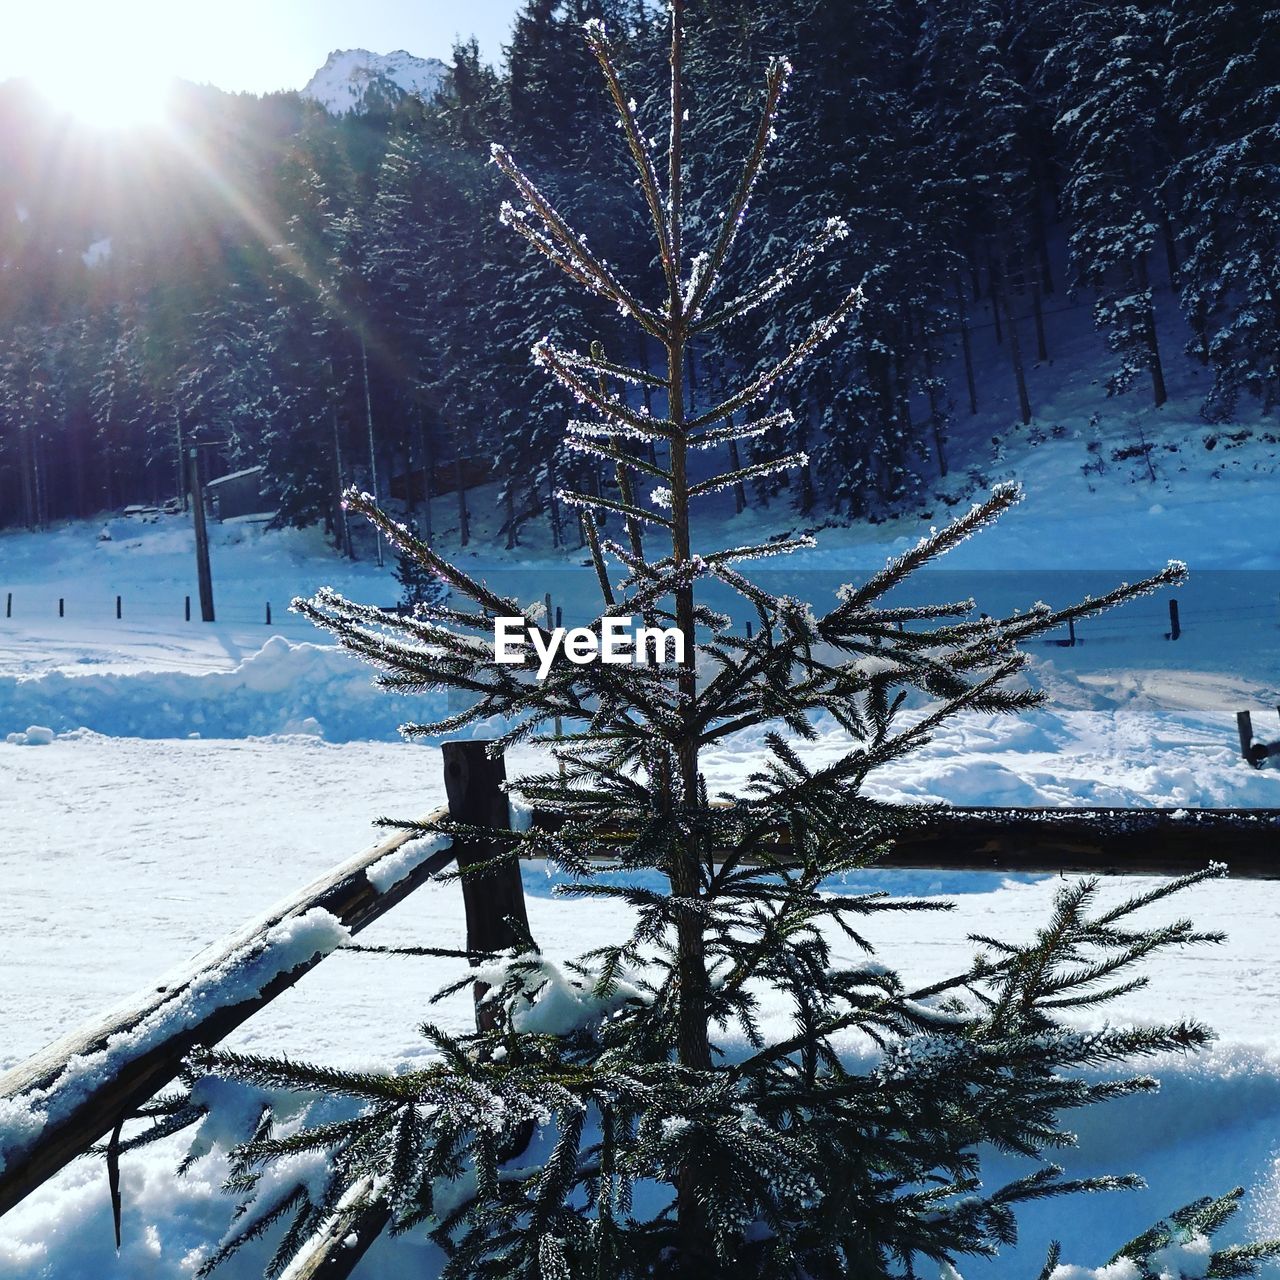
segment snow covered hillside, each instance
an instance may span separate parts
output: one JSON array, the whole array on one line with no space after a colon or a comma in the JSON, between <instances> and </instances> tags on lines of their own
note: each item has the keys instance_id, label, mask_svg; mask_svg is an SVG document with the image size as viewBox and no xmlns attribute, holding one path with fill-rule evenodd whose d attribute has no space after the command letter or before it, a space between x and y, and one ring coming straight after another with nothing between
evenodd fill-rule
<instances>
[{"instance_id":1,"label":"snow covered hillside","mask_svg":"<svg viewBox=\"0 0 1280 1280\"><path fill-rule=\"evenodd\" d=\"M318 102L332 115L360 113L376 105L392 105L402 96L417 96L428 101L438 93L447 79L448 69L438 58L418 58L402 49L382 55L362 49L334 50L301 91L302 96Z\"/></svg>"}]
</instances>

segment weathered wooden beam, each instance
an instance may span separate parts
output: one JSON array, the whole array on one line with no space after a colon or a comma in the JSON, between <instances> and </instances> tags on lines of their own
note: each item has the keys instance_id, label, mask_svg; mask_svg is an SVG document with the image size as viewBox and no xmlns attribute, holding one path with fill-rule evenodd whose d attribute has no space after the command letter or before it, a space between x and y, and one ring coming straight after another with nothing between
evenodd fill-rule
<instances>
[{"instance_id":1,"label":"weathered wooden beam","mask_svg":"<svg viewBox=\"0 0 1280 1280\"><path fill-rule=\"evenodd\" d=\"M915 824L898 833L876 867L951 870L994 870L1052 874L1062 872L1128 875L1178 875L1216 861L1226 862L1235 877L1280 880L1280 809L1140 809L1091 807L1045 808L953 807L940 805L919 814ZM784 855L790 844L790 832L781 827L767 836L772 846ZM553 830L559 825L554 815L535 815L535 826ZM629 839L628 832L616 833L620 845Z\"/></svg>"},{"instance_id":2,"label":"weathered wooden beam","mask_svg":"<svg viewBox=\"0 0 1280 1280\"><path fill-rule=\"evenodd\" d=\"M1269 809L939 808L918 827L902 833L880 865L885 867L1054 873L1060 872L1131 875L1178 875L1204 867L1210 861L1227 863L1234 877L1280 880L1280 810Z\"/></svg>"},{"instance_id":3,"label":"weathered wooden beam","mask_svg":"<svg viewBox=\"0 0 1280 1280\"><path fill-rule=\"evenodd\" d=\"M366 1177L353 1187L338 1210L307 1243L289 1265L279 1280L346 1280L390 1221L390 1208L386 1201L373 1197L373 1179Z\"/></svg>"},{"instance_id":4,"label":"weathered wooden beam","mask_svg":"<svg viewBox=\"0 0 1280 1280\"><path fill-rule=\"evenodd\" d=\"M0 1211L2 1215L174 1079L186 1055L197 1045L215 1045L316 965L326 952L319 952L274 975L253 992L219 1005L193 1027L178 1022L171 1033L144 1040L136 1053L113 1057L101 1079L59 1092L59 1079L66 1077L73 1060L102 1055L147 1021L181 1007L182 1000L227 966L265 952L282 927L318 909L327 912L354 935L385 914L455 858L451 848L440 849L389 883L368 872L415 837L414 833L399 832L329 872L230 937L198 954L178 978L155 988L70 1033L0 1077L0 1100L28 1100L50 1113L35 1141L19 1150L5 1150L0 1179ZM444 820L448 812L442 808L429 815L428 822Z\"/></svg>"}]
</instances>

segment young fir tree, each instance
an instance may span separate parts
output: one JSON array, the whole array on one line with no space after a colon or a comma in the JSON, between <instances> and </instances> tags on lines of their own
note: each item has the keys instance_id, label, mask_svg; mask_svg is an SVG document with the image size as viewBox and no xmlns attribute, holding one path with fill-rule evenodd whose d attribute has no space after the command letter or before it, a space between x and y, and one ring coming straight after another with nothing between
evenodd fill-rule
<instances>
[{"instance_id":1,"label":"young fir tree","mask_svg":"<svg viewBox=\"0 0 1280 1280\"><path fill-rule=\"evenodd\" d=\"M410 608L425 604L442 604L448 594L447 584L441 576L412 552L409 546L399 546L396 551L396 561L392 571L401 588L401 603ZM420 532L415 522L411 522L406 526L410 535L415 539L419 538Z\"/></svg>"},{"instance_id":2,"label":"young fir tree","mask_svg":"<svg viewBox=\"0 0 1280 1280\"><path fill-rule=\"evenodd\" d=\"M1107 908L1090 880L1063 888L1048 923L1022 944L984 938L973 966L947 980L916 987L873 958L860 930L867 916L923 904L821 892L827 879L866 864L921 812L872 800L864 780L963 711L1015 712L1038 702L1017 680L1021 641L1179 578L1178 567L1069 609L973 620L971 602L895 607L892 589L1014 503L1008 487L844 593L826 613L757 587L742 564L801 544L696 549L691 511L704 496L798 460L784 457L731 472L692 464L770 427L760 402L860 306L855 288L773 367L695 414L686 407L687 346L697 335L760 310L845 232L837 221L737 297L717 293L774 131L789 68L771 64L758 131L724 214L701 245L686 241L682 5L674 0L667 143L656 147L622 83L602 24L586 27L635 164L657 247L661 289L650 300L597 255L502 148L493 157L520 195L503 220L578 284L611 302L666 353L663 373L544 343L535 356L584 406L568 433L576 448L618 470L620 498L563 493L582 512L603 595L594 630L619 614L679 626L689 640L683 660L666 666L553 663L546 679L491 660L492 616L541 613L488 590L353 491L347 501L452 588L451 601L398 619L326 591L296 607L383 669L388 688L463 690L473 706L417 733L455 732L497 715L512 726L498 746L529 739L557 716L574 728L549 746L559 765L514 787L551 820L513 837L509 855L543 857L572 876L571 895L623 902L635 923L615 942L558 969L532 942L461 978L487 983L485 1031L458 1040L426 1027L439 1058L398 1076L221 1052L201 1064L257 1088L318 1097L309 1125L279 1126L268 1099L235 1157L232 1185L252 1200L263 1167L290 1155L325 1153L328 1179L279 1177L209 1265L285 1217L291 1221L272 1265L275 1273L340 1204L360 1204L394 1230L427 1229L448 1255L445 1277L810 1278L906 1276L1014 1242L1018 1204L1067 1192L1132 1187L1132 1177L1066 1180L1043 1154L1071 1141L1060 1114L1153 1087L1150 1079L1085 1077L1079 1070L1202 1045L1209 1033L1198 1024L1072 1030L1063 1016L1141 987L1134 963L1182 944L1214 940L1183 921L1144 930L1130 916L1216 870L1184 877ZM1129 1275L1153 1276L1148 1258L1166 1244L1212 1234L1235 1208L1238 1193L1192 1207L1125 1247ZM762 731L768 747L743 792L713 800L701 770L704 752L741 731ZM1029 1157L1031 1172L1006 1187L984 1186L977 1152L985 1145ZM803 754L820 713L848 732L848 752L817 768ZM1218 1249L1207 1275L1246 1275L1280 1243ZM752 634L705 604L712 583L734 591L756 617ZM596 515L612 510L646 539L601 541ZM618 389L630 383L657 391L654 412L641 410ZM765 1033L764 1003L792 1011L785 1034ZM632 884L593 875L596 855L615 857ZM851 1036L879 1055L859 1061L841 1053ZM468 829L447 822L417 829L466 837ZM836 959L839 942L861 958ZM918 714L900 715L909 692Z\"/></svg>"}]
</instances>

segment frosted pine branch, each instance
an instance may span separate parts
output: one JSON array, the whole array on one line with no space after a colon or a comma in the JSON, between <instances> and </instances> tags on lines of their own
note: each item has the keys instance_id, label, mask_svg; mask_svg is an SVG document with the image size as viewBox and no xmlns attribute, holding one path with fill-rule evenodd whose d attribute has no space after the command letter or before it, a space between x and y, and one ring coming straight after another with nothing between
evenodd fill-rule
<instances>
[{"instance_id":1,"label":"frosted pine branch","mask_svg":"<svg viewBox=\"0 0 1280 1280\"><path fill-rule=\"evenodd\" d=\"M601 508L618 512L631 518L659 525L669 529L671 525L671 521L655 512L625 502L563 489L558 489L555 496L567 505L590 510Z\"/></svg>"},{"instance_id":2,"label":"frosted pine branch","mask_svg":"<svg viewBox=\"0 0 1280 1280\"><path fill-rule=\"evenodd\" d=\"M848 236L849 228L842 218L831 218L814 239L796 250L789 261L776 269L755 287L747 290L710 317L703 319L695 314L692 332L699 333L709 331L730 320L741 316L772 300L793 283L830 247Z\"/></svg>"},{"instance_id":3,"label":"frosted pine branch","mask_svg":"<svg viewBox=\"0 0 1280 1280\"><path fill-rule=\"evenodd\" d=\"M689 487L689 496L694 497L720 491L743 482L796 469L802 469L808 466L810 459L807 453L800 451L777 459L759 462L700 482Z\"/></svg>"},{"instance_id":4,"label":"frosted pine branch","mask_svg":"<svg viewBox=\"0 0 1280 1280\"><path fill-rule=\"evenodd\" d=\"M536 185L519 167L506 149L498 143L491 146L491 160L515 185L529 206L529 211L540 219L548 232L561 246L563 254L593 281L595 291L615 302L628 314L634 315L638 322L655 336L661 334L658 322L631 294L606 264L587 248L583 237L575 232Z\"/></svg>"},{"instance_id":5,"label":"frosted pine branch","mask_svg":"<svg viewBox=\"0 0 1280 1280\"><path fill-rule=\"evenodd\" d=\"M695 431L721 421L767 394L778 381L792 372L820 345L832 336L849 315L861 306L863 301L863 290L859 287L850 291L836 309L815 323L806 337L775 365L738 392L707 412L691 420L688 424L689 431Z\"/></svg>"},{"instance_id":6,"label":"frosted pine branch","mask_svg":"<svg viewBox=\"0 0 1280 1280\"><path fill-rule=\"evenodd\" d=\"M642 409L633 409L620 398L608 394L577 375L549 340L544 339L532 349L535 362L549 369L578 402L589 404L608 417L646 438L669 439L673 429L669 422L654 418Z\"/></svg>"},{"instance_id":7,"label":"frosted pine branch","mask_svg":"<svg viewBox=\"0 0 1280 1280\"><path fill-rule=\"evenodd\" d=\"M604 74L609 93L614 103L632 159L638 171L641 188L652 218L661 261L667 276L669 290L674 289L675 283L671 265L671 230L668 220L669 204L662 195L650 144L639 125L635 100L626 94L612 57L612 51L603 22L598 19L590 19L583 26L588 47L596 58Z\"/></svg>"},{"instance_id":8,"label":"frosted pine branch","mask_svg":"<svg viewBox=\"0 0 1280 1280\"><path fill-rule=\"evenodd\" d=\"M706 449L728 441L741 441L761 437L776 429L782 429L795 423L794 414L789 410L783 410L752 422L735 425L731 423L725 427L691 433L686 442L691 448Z\"/></svg>"}]
</instances>

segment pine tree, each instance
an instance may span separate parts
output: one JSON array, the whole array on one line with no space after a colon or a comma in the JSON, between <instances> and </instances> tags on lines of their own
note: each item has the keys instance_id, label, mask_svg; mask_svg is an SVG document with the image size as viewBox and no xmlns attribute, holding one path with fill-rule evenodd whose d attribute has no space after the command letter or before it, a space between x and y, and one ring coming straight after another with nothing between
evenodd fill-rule
<instances>
[{"instance_id":1,"label":"pine tree","mask_svg":"<svg viewBox=\"0 0 1280 1280\"><path fill-rule=\"evenodd\" d=\"M1144 371L1150 378L1156 408L1168 399L1157 333L1153 293L1148 276L1148 259L1169 219L1159 195L1170 165L1164 89L1169 74L1161 58L1162 32L1159 17L1124 2L1077 8L1065 39L1048 57L1045 64L1061 79L1058 131L1065 139L1070 176L1063 192L1072 227L1070 245L1076 283L1098 289L1095 317L1122 364L1107 382L1110 393L1125 391Z\"/></svg>"},{"instance_id":2,"label":"pine tree","mask_svg":"<svg viewBox=\"0 0 1280 1280\"><path fill-rule=\"evenodd\" d=\"M1214 369L1215 383L1202 411L1213 421L1233 416L1242 391L1253 395L1268 412L1280 402L1280 232L1274 212L1280 199L1280 130L1277 126L1277 82L1271 37L1280 16L1275 7L1200 0L1178 0L1169 6L1168 48L1171 104L1188 141L1166 181L1170 200L1176 200L1178 228L1188 247L1179 275L1182 306L1199 335L1198 348Z\"/></svg>"},{"instance_id":3,"label":"pine tree","mask_svg":"<svg viewBox=\"0 0 1280 1280\"><path fill-rule=\"evenodd\" d=\"M1061 1114L1154 1086L1143 1076L1103 1081L1073 1071L1203 1045L1209 1033L1197 1023L1074 1031L1062 1011L1097 1006L1142 984L1132 966L1166 949L1218 939L1183 921L1143 930L1130 917L1221 869L1191 874L1105 908L1091 879L1062 888L1049 921L1026 943L984 939L974 965L948 980L916 988L870 956L859 926L878 911L923 909L921 902L822 894L825 879L866 864L920 812L871 800L863 785L873 770L921 745L938 726L965 711L1018 712L1039 700L1018 682L1022 641L1180 578L1180 567L1065 610L972 619L972 602L895 607L893 589L1006 510L1018 495L1008 486L844 593L825 614L756 586L741 570L747 561L810 543L696 549L692 508L706 495L801 461L786 455L727 472L695 470L696 452L756 437L778 419L762 407L772 391L861 308L860 290L846 291L777 364L695 411L686 402L689 342L770 305L845 234L836 220L740 294L721 288L778 116L789 67L771 63L759 127L723 214L698 244L686 237L682 4L672 5L670 98L664 147L631 101L602 24L586 26L634 164L658 251L657 300L647 300L582 238L504 148L493 159L519 193L503 219L541 255L637 325L667 356L663 373L544 341L534 356L583 407L568 433L576 449L630 478L625 498L561 492L583 515L603 594L593 631L622 616L678 626L689 641L682 656L627 665L553 662L546 678L481 658L496 614L545 630L539 608L494 594L353 490L347 501L453 593L400 619L327 590L295 607L381 668L388 688L465 690L473 705L422 732L451 732L498 715L510 726L499 746L533 738L558 717L581 727L550 744L558 766L513 786L551 820L515 837L507 854L545 858L572 876L572 896L625 902L637 922L626 937L561 967L529 940L459 980L487 984L483 1032L458 1040L426 1027L439 1058L404 1074L338 1071L278 1058L220 1052L196 1064L255 1086L317 1095L310 1124L280 1128L269 1104L234 1157L233 1184L252 1200L264 1165L306 1150L328 1153L327 1185L281 1181L211 1261L287 1218L275 1273L345 1196L381 1203L394 1230L426 1227L448 1255L445 1277L885 1278L995 1250L1016 1238L1015 1207L1030 1199L1135 1185L1126 1176L1067 1180L1050 1164L995 1190L982 1185L978 1151L985 1143L1034 1158L1068 1141ZM768 745L744 793L712 800L701 769L705 751L743 729ZM1125 1248L1142 1261L1182 1232L1211 1236L1235 1208L1235 1194L1191 1206ZM803 758L819 711L848 731L849 751L819 768ZM1209 1274L1249 1275L1280 1241L1213 1253ZM702 593L713 581L732 589L755 617L754 633L707 607ZM794 1010L789 1033L770 1040L758 1018L765 989ZM644 548L597 534L604 511L645 530ZM862 1034L882 1052L869 1068L841 1057L841 1037ZM593 873L597 854L650 877L617 884ZM647 413L615 388L650 385L658 404ZM837 965L831 942L841 934L868 955ZM715 1036L734 1027L746 1051L727 1057ZM465 839L463 826L397 824Z\"/></svg>"},{"instance_id":4,"label":"pine tree","mask_svg":"<svg viewBox=\"0 0 1280 1280\"><path fill-rule=\"evenodd\" d=\"M448 588L444 580L437 572L426 566L405 547L399 547L393 572L401 587L401 604L411 609L420 604L441 605L447 596ZM409 522L406 527L410 535L416 540L421 536L415 523Z\"/></svg>"},{"instance_id":5,"label":"pine tree","mask_svg":"<svg viewBox=\"0 0 1280 1280\"><path fill-rule=\"evenodd\" d=\"M270 279L271 308L258 337L273 376L261 442L279 525L303 526L321 519L344 555L353 554L349 527L340 499L357 454L358 436L342 399L343 388L355 384L357 373L335 278L333 234L335 200L320 167L329 168L322 155L297 156L286 174L294 212L286 227L287 241L278 247Z\"/></svg>"}]
</instances>

